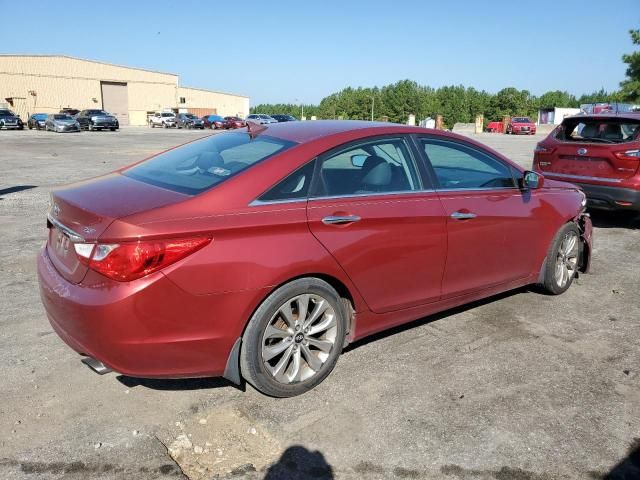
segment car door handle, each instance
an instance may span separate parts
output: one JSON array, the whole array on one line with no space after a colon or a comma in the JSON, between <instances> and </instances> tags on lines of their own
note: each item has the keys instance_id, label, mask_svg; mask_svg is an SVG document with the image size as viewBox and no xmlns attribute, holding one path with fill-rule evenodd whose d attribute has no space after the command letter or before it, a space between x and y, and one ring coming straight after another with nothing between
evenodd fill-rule
<instances>
[{"instance_id":1,"label":"car door handle","mask_svg":"<svg viewBox=\"0 0 640 480\"><path fill-rule=\"evenodd\" d=\"M477 215L473 213L456 211L457 212L455 212L451 214L451 218L458 220L473 219L477 217Z\"/></svg>"},{"instance_id":2,"label":"car door handle","mask_svg":"<svg viewBox=\"0 0 640 480\"><path fill-rule=\"evenodd\" d=\"M322 219L322 223L326 225L340 225L352 223L360 221L361 217L354 215L347 215L343 216L327 216Z\"/></svg>"}]
</instances>

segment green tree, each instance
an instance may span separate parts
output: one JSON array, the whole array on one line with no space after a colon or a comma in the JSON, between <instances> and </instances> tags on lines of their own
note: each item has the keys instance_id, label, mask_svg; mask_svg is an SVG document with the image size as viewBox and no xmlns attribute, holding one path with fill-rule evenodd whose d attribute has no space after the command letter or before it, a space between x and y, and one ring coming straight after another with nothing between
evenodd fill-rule
<instances>
[{"instance_id":1,"label":"green tree","mask_svg":"<svg viewBox=\"0 0 640 480\"><path fill-rule=\"evenodd\" d=\"M628 101L636 101L640 99L640 49L632 53L623 55L622 59L628 66L626 72L627 79L620 83L622 90L621 93L623 98ZM630 30L630 34L634 45L640 45L640 30Z\"/></svg>"},{"instance_id":2,"label":"green tree","mask_svg":"<svg viewBox=\"0 0 640 480\"><path fill-rule=\"evenodd\" d=\"M555 107L568 108L576 108L579 104L575 96L565 91L556 90L546 92L537 99L538 108L551 108Z\"/></svg>"}]
</instances>

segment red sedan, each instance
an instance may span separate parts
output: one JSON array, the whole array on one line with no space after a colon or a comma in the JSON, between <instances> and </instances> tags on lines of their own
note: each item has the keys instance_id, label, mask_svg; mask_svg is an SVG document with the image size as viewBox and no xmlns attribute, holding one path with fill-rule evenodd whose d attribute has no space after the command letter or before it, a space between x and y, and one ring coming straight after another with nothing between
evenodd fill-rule
<instances>
[{"instance_id":1,"label":"red sedan","mask_svg":"<svg viewBox=\"0 0 640 480\"><path fill-rule=\"evenodd\" d=\"M246 127L247 123L245 121L238 117L232 116L227 116L229 117L224 117L225 122L224 120L223 127L225 129L235 129L239 128Z\"/></svg>"},{"instance_id":2,"label":"red sedan","mask_svg":"<svg viewBox=\"0 0 640 480\"><path fill-rule=\"evenodd\" d=\"M242 377L267 395L286 397L300 394L317 385L331 372L344 345L379 331L494 294L534 283L555 295L566 291L579 271L588 271L591 247L591 222L583 212L586 197L578 188L524 170L496 152L470 139L450 133L384 123L333 121L281 123L205 137L104 176L54 191L48 221L49 239L37 258L41 296L53 329L98 372L114 370L130 376L165 377L221 376L239 383Z\"/></svg>"},{"instance_id":3,"label":"red sedan","mask_svg":"<svg viewBox=\"0 0 640 480\"><path fill-rule=\"evenodd\" d=\"M528 117L513 117L510 121L506 129L506 134L516 134L535 135L537 128L535 123L531 121Z\"/></svg>"}]
</instances>

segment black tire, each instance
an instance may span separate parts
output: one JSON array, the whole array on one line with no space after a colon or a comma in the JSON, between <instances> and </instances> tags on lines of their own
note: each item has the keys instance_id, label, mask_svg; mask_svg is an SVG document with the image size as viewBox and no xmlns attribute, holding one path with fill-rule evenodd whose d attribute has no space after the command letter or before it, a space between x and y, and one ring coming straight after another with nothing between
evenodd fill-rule
<instances>
[{"instance_id":1,"label":"black tire","mask_svg":"<svg viewBox=\"0 0 640 480\"><path fill-rule=\"evenodd\" d=\"M323 381L332 371L342 350L346 333L347 311L345 304L333 287L324 281L317 278L310 277L298 279L284 285L276 290L265 299L255 312L249 321L243 336L240 355L241 375L260 392L273 397L293 397L307 392ZM262 358L262 339L266 329L283 304L299 295L310 294L323 297L334 311L336 320L336 333L334 342L327 358L315 374L305 380L286 384L275 379L272 374L268 371Z\"/></svg>"},{"instance_id":2,"label":"black tire","mask_svg":"<svg viewBox=\"0 0 640 480\"><path fill-rule=\"evenodd\" d=\"M540 285L547 293L554 295L558 295L563 293L568 290L572 283L580 266L582 252L583 248L581 243L580 232L578 227L575 223L571 222L564 225L556 234L548 252L543 268L542 276L543 280ZM560 253L560 248L567 235L577 234L577 260L573 271L564 285L560 284L556 277L556 268Z\"/></svg>"}]
</instances>

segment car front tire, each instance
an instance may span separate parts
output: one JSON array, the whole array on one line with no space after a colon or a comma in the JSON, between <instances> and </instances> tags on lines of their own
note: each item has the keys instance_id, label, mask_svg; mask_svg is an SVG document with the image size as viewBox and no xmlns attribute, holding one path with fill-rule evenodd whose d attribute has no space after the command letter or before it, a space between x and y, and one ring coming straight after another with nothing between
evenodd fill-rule
<instances>
[{"instance_id":1,"label":"car front tire","mask_svg":"<svg viewBox=\"0 0 640 480\"><path fill-rule=\"evenodd\" d=\"M346 334L347 310L345 303L331 285L317 278L302 278L283 285L266 298L252 316L243 335L240 357L241 374L251 385L264 394L275 397L293 397L307 392L323 381L332 371L342 350Z\"/></svg>"},{"instance_id":2,"label":"car front tire","mask_svg":"<svg viewBox=\"0 0 640 480\"><path fill-rule=\"evenodd\" d=\"M579 226L572 222L563 226L557 233L549 250L544 266L542 287L548 294L557 295L564 293L571 285L580 267L582 248Z\"/></svg>"}]
</instances>

